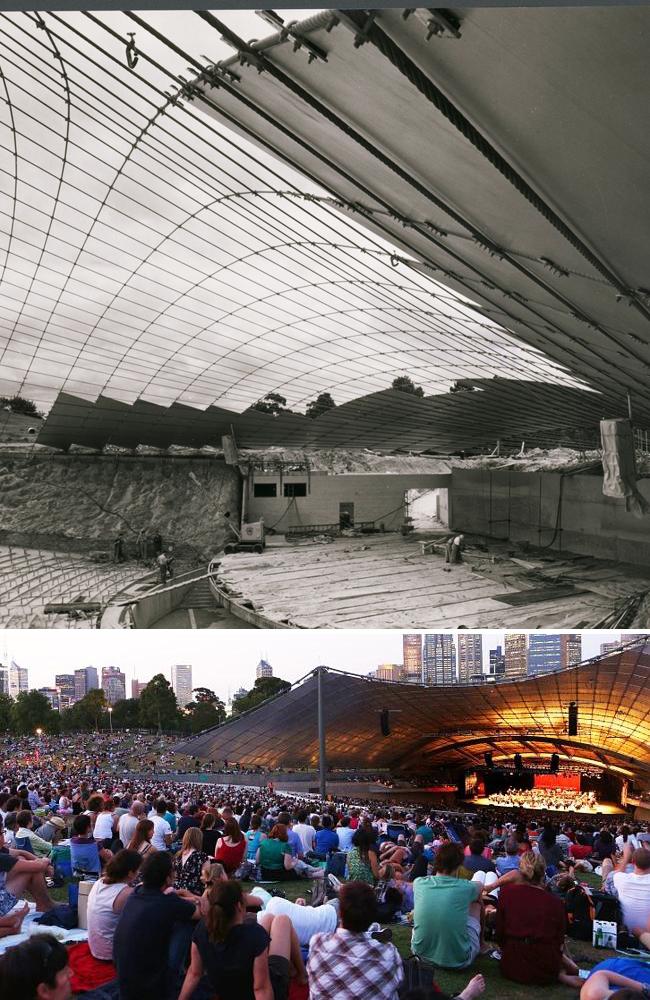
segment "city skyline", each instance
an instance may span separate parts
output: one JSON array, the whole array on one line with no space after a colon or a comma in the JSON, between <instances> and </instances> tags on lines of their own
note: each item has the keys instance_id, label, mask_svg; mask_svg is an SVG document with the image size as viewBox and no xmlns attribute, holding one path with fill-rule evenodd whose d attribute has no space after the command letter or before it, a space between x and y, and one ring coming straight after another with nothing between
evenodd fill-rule
<instances>
[{"instance_id":1,"label":"city skyline","mask_svg":"<svg viewBox=\"0 0 650 1000\"><path fill-rule=\"evenodd\" d=\"M290 638L279 632L251 633L242 632L214 634L165 632L163 636L134 632L90 632L76 638L72 653L65 633L52 631L44 634L19 630L1 630L0 635L0 663L6 666L13 660L29 672L29 688L53 687L56 675L69 674L92 665L100 672L106 667L114 666L125 673L127 696L133 680L145 683L160 672L170 681L174 664L192 664L193 687L211 687L225 702L241 687L250 689L254 684L257 664L263 659L272 664L274 675L293 683L321 664L359 674L369 674L383 664L399 664L403 662L403 631L371 630L329 633L316 632L292 633ZM583 632L583 660L599 654L602 643L619 641L620 632L587 630ZM489 650L504 643L504 630L482 631L484 671L489 663ZM462 633L451 632L455 645ZM415 629L412 634L427 635L428 631Z\"/></svg>"}]
</instances>

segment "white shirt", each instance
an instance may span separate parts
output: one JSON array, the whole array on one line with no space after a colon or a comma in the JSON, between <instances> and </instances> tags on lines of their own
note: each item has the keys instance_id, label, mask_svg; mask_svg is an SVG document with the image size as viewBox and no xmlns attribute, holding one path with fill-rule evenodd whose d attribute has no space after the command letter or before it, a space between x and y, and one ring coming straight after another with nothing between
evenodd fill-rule
<instances>
[{"instance_id":1,"label":"white shirt","mask_svg":"<svg viewBox=\"0 0 650 1000\"><path fill-rule=\"evenodd\" d=\"M120 913L113 910L113 905L117 897L125 888L125 883L120 883L108 885L100 878L94 884L88 896L87 913L88 945L92 955L98 960L111 961L113 957L113 940Z\"/></svg>"},{"instance_id":2,"label":"white shirt","mask_svg":"<svg viewBox=\"0 0 650 1000\"><path fill-rule=\"evenodd\" d=\"M295 930L299 941L302 946L307 946L312 936L318 932L330 933L336 930L338 923L338 911L333 905L325 904L317 907L301 906L281 897L274 897L269 900L264 911L274 915L283 914L289 916L291 923Z\"/></svg>"},{"instance_id":3,"label":"white shirt","mask_svg":"<svg viewBox=\"0 0 650 1000\"><path fill-rule=\"evenodd\" d=\"M635 851L639 846L641 846L635 835L629 834L626 842L630 844ZM618 835L615 839L616 846L619 851L622 851L625 845L624 842L623 835Z\"/></svg>"},{"instance_id":4,"label":"white shirt","mask_svg":"<svg viewBox=\"0 0 650 1000\"><path fill-rule=\"evenodd\" d=\"M303 853L306 853L314 849L315 837L315 830L311 825L304 823L295 823L292 830L299 836L303 846Z\"/></svg>"},{"instance_id":5,"label":"white shirt","mask_svg":"<svg viewBox=\"0 0 650 1000\"><path fill-rule=\"evenodd\" d=\"M171 826L163 817L156 814L152 820L154 827L154 831L151 842L156 849L163 851L167 849L168 845L165 840L165 836L172 834Z\"/></svg>"},{"instance_id":6,"label":"white shirt","mask_svg":"<svg viewBox=\"0 0 650 1000\"><path fill-rule=\"evenodd\" d=\"M95 840L113 839L113 824L114 818L112 813L108 812L102 812L97 817L93 833L93 836Z\"/></svg>"},{"instance_id":7,"label":"white shirt","mask_svg":"<svg viewBox=\"0 0 650 1000\"><path fill-rule=\"evenodd\" d=\"M132 838L139 820L139 818L128 813L120 817L118 824L118 836L125 849L127 847Z\"/></svg>"},{"instance_id":8,"label":"white shirt","mask_svg":"<svg viewBox=\"0 0 650 1000\"><path fill-rule=\"evenodd\" d=\"M613 872L613 883L622 906L624 923L630 932L636 927L647 927L650 916L650 874L640 875L633 872Z\"/></svg>"},{"instance_id":9,"label":"white shirt","mask_svg":"<svg viewBox=\"0 0 650 1000\"><path fill-rule=\"evenodd\" d=\"M352 839L355 832L351 827L347 826L348 827L337 827L335 832L336 832L339 838L339 850L347 852L352 848Z\"/></svg>"}]
</instances>

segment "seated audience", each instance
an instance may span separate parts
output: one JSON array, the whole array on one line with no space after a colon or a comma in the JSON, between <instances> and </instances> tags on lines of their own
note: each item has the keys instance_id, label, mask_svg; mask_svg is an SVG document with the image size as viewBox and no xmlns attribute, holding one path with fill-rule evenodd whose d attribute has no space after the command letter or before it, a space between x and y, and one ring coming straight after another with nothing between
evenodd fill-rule
<instances>
[{"instance_id":1,"label":"seated audience","mask_svg":"<svg viewBox=\"0 0 650 1000\"><path fill-rule=\"evenodd\" d=\"M87 916L88 944L92 955L99 960L111 961L113 957L113 938L122 911L130 894L134 891L132 885L142 861L142 856L137 851L122 849L108 863L101 878L94 883L88 897Z\"/></svg>"},{"instance_id":2,"label":"seated audience","mask_svg":"<svg viewBox=\"0 0 650 1000\"><path fill-rule=\"evenodd\" d=\"M71 978L67 948L52 935L42 934L31 938L6 951L0 958L0 996L9 1000L68 1000L72 997Z\"/></svg>"},{"instance_id":3,"label":"seated audience","mask_svg":"<svg viewBox=\"0 0 650 1000\"><path fill-rule=\"evenodd\" d=\"M566 915L563 900L545 889L545 863L542 857L529 852L521 857L520 868L521 882L504 885L500 891L496 919L496 934L501 953L500 968L504 978L530 985L546 985L559 981L578 990L581 985L577 967L565 952Z\"/></svg>"},{"instance_id":4,"label":"seated audience","mask_svg":"<svg viewBox=\"0 0 650 1000\"><path fill-rule=\"evenodd\" d=\"M623 919L628 930L632 933L639 928L645 929L650 924L650 850L643 848L638 848L631 853L631 859L633 866L633 870L629 872L625 870L626 856L631 850L631 843L624 852L624 857L622 863L623 870L616 870L613 875L613 883L623 911Z\"/></svg>"},{"instance_id":5,"label":"seated audience","mask_svg":"<svg viewBox=\"0 0 650 1000\"><path fill-rule=\"evenodd\" d=\"M229 875L233 875L242 863L246 854L247 846L245 837L242 833L236 819L232 817L226 821L221 837L217 842L214 858L222 864Z\"/></svg>"},{"instance_id":6,"label":"seated audience","mask_svg":"<svg viewBox=\"0 0 650 1000\"><path fill-rule=\"evenodd\" d=\"M463 863L463 848L457 844L447 844L439 849L434 864L436 874L415 880L413 884L414 900L412 947L414 954L443 968L465 968L473 962L481 950L482 887L479 883L459 878L458 872Z\"/></svg>"},{"instance_id":7,"label":"seated audience","mask_svg":"<svg viewBox=\"0 0 650 1000\"><path fill-rule=\"evenodd\" d=\"M156 851L144 859L141 872L142 885L129 896L123 909L114 935L113 956L119 979L120 1000L160 1000L167 996L167 985L170 975L166 955L171 966L172 936L176 926L186 924L199 918L198 903L182 898L182 893L170 891L173 881L173 865L171 855L166 851Z\"/></svg>"},{"instance_id":8,"label":"seated audience","mask_svg":"<svg viewBox=\"0 0 650 1000\"><path fill-rule=\"evenodd\" d=\"M201 830L190 826L184 834L181 847L174 857L174 888L179 889L185 889L194 895L200 896L202 892L201 875L202 868L208 860L208 856L203 850L203 835Z\"/></svg>"},{"instance_id":9,"label":"seated audience","mask_svg":"<svg viewBox=\"0 0 650 1000\"><path fill-rule=\"evenodd\" d=\"M340 927L332 932L315 934L311 939L307 968L310 1000L355 1000L360 997L381 1000L397 1000L399 988L404 978L402 961L395 945L374 939L368 932L377 917L377 898L371 886L364 882L351 881L342 885L339 895L340 913Z\"/></svg>"},{"instance_id":10,"label":"seated audience","mask_svg":"<svg viewBox=\"0 0 650 1000\"><path fill-rule=\"evenodd\" d=\"M180 995L179 1000L190 1000L204 974L212 992L222 1000L287 1000L292 966L300 982L304 982L306 977L298 939L287 916L262 915L257 922L247 921L244 897L240 883L235 881L220 881L210 886L207 914L195 931L191 949L191 960Z\"/></svg>"}]
</instances>

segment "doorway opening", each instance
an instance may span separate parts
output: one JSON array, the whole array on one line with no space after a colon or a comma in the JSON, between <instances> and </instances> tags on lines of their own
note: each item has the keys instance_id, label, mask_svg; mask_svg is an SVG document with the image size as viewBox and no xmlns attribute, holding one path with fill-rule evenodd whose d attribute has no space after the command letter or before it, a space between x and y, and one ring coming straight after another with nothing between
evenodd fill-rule
<instances>
[{"instance_id":1,"label":"doorway opening","mask_svg":"<svg viewBox=\"0 0 650 1000\"><path fill-rule=\"evenodd\" d=\"M408 515L411 519L414 531L425 533L449 528L449 508L448 489L444 488L435 489L412 489L406 491L405 498Z\"/></svg>"}]
</instances>

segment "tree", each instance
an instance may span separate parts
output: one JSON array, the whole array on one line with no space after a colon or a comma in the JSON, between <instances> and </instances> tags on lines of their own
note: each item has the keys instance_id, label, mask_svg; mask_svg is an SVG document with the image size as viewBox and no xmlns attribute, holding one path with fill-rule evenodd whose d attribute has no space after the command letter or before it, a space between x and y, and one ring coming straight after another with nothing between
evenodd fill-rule
<instances>
[{"instance_id":1,"label":"tree","mask_svg":"<svg viewBox=\"0 0 650 1000\"><path fill-rule=\"evenodd\" d=\"M140 697L140 717L143 725L151 727L157 727L159 731L165 728L171 729L178 727L179 721L178 707L174 693L169 682L162 674L157 674L147 684Z\"/></svg>"},{"instance_id":2,"label":"tree","mask_svg":"<svg viewBox=\"0 0 650 1000\"><path fill-rule=\"evenodd\" d=\"M219 711L215 705L207 702L201 702L187 706L190 710L188 720L190 733L194 734L218 725L224 721L226 714L225 707L221 701L220 704L222 711Z\"/></svg>"},{"instance_id":3,"label":"tree","mask_svg":"<svg viewBox=\"0 0 650 1000\"><path fill-rule=\"evenodd\" d=\"M474 391L475 387L473 385L469 385L460 380L455 381L449 389L449 393L467 392Z\"/></svg>"},{"instance_id":4,"label":"tree","mask_svg":"<svg viewBox=\"0 0 650 1000\"><path fill-rule=\"evenodd\" d=\"M20 734L29 734L34 733L36 729L40 728L48 732L57 732L60 724L58 716L54 711L48 698L39 691L20 691L12 707L11 720L13 730Z\"/></svg>"},{"instance_id":5,"label":"tree","mask_svg":"<svg viewBox=\"0 0 650 1000\"><path fill-rule=\"evenodd\" d=\"M41 418L42 414L38 411L35 402L16 395L11 397L0 396L0 408L5 408L14 413Z\"/></svg>"},{"instance_id":6,"label":"tree","mask_svg":"<svg viewBox=\"0 0 650 1000\"><path fill-rule=\"evenodd\" d=\"M12 720L13 700L8 694L0 694L0 732L11 732Z\"/></svg>"},{"instance_id":7,"label":"tree","mask_svg":"<svg viewBox=\"0 0 650 1000\"><path fill-rule=\"evenodd\" d=\"M315 418L331 409L336 407L334 400L329 392L323 392L318 395L316 399L308 403L306 407L306 415L311 418Z\"/></svg>"},{"instance_id":8,"label":"tree","mask_svg":"<svg viewBox=\"0 0 650 1000\"><path fill-rule=\"evenodd\" d=\"M424 395L424 389L420 386L416 386L410 377L406 376L398 376L392 383L391 388L422 398Z\"/></svg>"},{"instance_id":9,"label":"tree","mask_svg":"<svg viewBox=\"0 0 650 1000\"><path fill-rule=\"evenodd\" d=\"M256 410L274 415L284 412L290 412L287 407L287 402L286 398L279 394L274 392L270 392L264 397L253 404L251 408Z\"/></svg>"},{"instance_id":10,"label":"tree","mask_svg":"<svg viewBox=\"0 0 650 1000\"><path fill-rule=\"evenodd\" d=\"M113 707L112 720L113 727L123 729L137 728L140 724L140 704L138 699L126 699L118 700Z\"/></svg>"},{"instance_id":11,"label":"tree","mask_svg":"<svg viewBox=\"0 0 650 1000\"><path fill-rule=\"evenodd\" d=\"M102 717L106 710L107 704L103 690L95 689L90 691L70 708L61 713L61 724L64 731L87 731L93 729L98 730Z\"/></svg>"},{"instance_id":12,"label":"tree","mask_svg":"<svg viewBox=\"0 0 650 1000\"><path fill-rule=\"evenodd\" d=\"M221 701L220 700L214 691L205 687L198 687L193 689L194 699L196 703L203 703L214 704ZM190 703L189 707L194 703Z\"/></svg>"},{"instance_id":13,"label":"tree","mask_svg":"<svg viewBox=\"0 0 650 1000\"><path fill-rule=\"evenodd\" d=\"M254 688L245 695L240 698L234 698L232 705L232 714L237 715L247 711L269 698L288 690L291 688L291 683L276 677L268 677L266 678L258 678L255 682Z\"/></svg>"}]
</instances>

